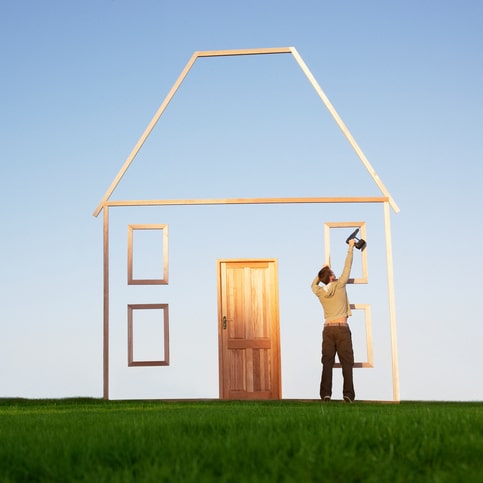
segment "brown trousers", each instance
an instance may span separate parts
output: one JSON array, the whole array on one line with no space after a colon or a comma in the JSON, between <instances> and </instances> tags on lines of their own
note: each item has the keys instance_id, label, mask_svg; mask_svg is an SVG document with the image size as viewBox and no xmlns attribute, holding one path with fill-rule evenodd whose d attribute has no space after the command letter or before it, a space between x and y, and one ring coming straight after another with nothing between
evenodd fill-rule
<instances>
[{"instance_id":1,"label":"brown trousers","mask_svg":"<svg viewBox=\"0 0 483 483\"><path fill-rule=\"evenodd\" d=\"M353 375L354 357L351 332L348 326L335 326L333 327L324 327L322 337L322 374L320 386L320 396L322 399L327 396L331 398L332 392L332 378L333 368L335 361L335 355L337 354L342 367L343 381L343 396L348 396L351 400L355 400L355 393L353 383Z\"/></svg>"}]
</instances>

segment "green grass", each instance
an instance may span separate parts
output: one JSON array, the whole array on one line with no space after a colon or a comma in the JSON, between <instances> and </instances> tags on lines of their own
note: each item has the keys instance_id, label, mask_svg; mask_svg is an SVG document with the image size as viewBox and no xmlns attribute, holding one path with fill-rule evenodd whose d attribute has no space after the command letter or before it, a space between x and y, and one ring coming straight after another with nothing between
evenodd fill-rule
<instances>
[{"instance_id":1,"label":"green grass","mask_svg":"<svg viewBox=\"0 0 483 483\"><path fill-rule=\"evenodd\" d=\"M427 403L405 402L398 404L357 403L353 404L285 401L268 402L208 401L159 402L155 401L105 401L92 399L38 400L0 399L0 482L214 482L483 482L483 403Z\"/></svg>"}]
</instances>

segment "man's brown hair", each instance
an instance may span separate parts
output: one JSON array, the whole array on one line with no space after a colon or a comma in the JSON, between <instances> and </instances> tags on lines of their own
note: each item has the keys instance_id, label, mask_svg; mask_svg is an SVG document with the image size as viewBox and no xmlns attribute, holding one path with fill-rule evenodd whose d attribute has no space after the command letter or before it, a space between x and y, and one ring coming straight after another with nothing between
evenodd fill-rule
<instances>
[{"instance_id":1,"label":"man's brown hair","mask_svg":"<svg viewBox=\"0 0 483 483\"><path fill-rule=\"evenodd\" d=\"M319 271L318 275L320 282L324 283L326 285L329 283L332 272L331 268L329 266L325 266Z\"/></svg>"}]
</instances>

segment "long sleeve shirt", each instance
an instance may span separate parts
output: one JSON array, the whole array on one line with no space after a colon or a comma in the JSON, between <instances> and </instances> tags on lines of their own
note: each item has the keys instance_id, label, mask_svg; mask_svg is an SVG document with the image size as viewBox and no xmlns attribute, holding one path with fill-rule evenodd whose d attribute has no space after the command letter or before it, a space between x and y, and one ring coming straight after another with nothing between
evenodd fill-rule
<instances>
[{"instance_id":1,"label":"long sleeve shirt","mask_svg":"<svg viewBox=\"0 0 483 483\"><path fill-rule=\"evenodd\" d=\"M346 285L350 274L353 257L353 247L350 246L345 261L343 271L338 279L326 285L319 285L320 282L317 274L311 285L312 291L319 299L322 305L324 313L325 323L332 321L338 320L344 317L348 317L352 315L346 289Z\"/></svg>"}]
</instances>

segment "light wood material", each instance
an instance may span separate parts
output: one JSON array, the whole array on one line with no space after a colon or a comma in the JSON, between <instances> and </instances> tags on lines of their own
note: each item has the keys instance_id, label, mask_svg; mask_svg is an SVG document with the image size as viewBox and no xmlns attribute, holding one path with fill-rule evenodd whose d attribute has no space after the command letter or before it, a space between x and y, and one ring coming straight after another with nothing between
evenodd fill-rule
<instances>
[{"instance_id":1,"label":"light wood material","mask_svg":"<svg viewBox=\"0 0 483 483\"><path fill-rule=\"evenodd\" d=\"M330 252L331 248L330 237L330 229L335 228L344 228L354 230L354 228L360 228L360 235L358 238L367 239L366 230L366 222L326 222L324 225L324 235L325 263L326 265L330 265ZM348 282L350 284L368 284L368 274L367 253L365 249L361 253L361 260L362 276L357 278L350 278ZM350 231L346 234L349 235Z\"/></svg>"},{"instance_id":2,"label":"light wood material","mask_svg":"<svg viewBox=\"0 0 483 483\"><path fill-rule=\"evenodd\" d=\"M169 366L169 309L168 304L128 304L128 367L141 366ZM134 346L135 342L133 338L133 333L134 311L137 310L159 310L163 311L163 317L162 321L163 325L163 341L159 342L163 344L164 352L164 359L151 361L147 360L134 360L133 354L134 352Z\"/></svg>"},{"instance_id":3,"label":"light wood material","mask_svg":"<svg viewBox=\"0 0 483 483\"><path fill-rule=\"evenodd\" d=\"M390 211L388 203L384 203L385 236L386 240L386 250L387 268L388 288L390 323L392 359L393 401L400 401L399 371L398 366L398 351L397 340L396 319L394 281L392 247L391 229L390 220Z\"/></svg>"},{"instance_id":4,"label":"light wood material","mask_svg":"<svg viewBox=\"0 0 483 483\"><path fill-rule=\"evenodd\" d=\"M354 368L373 368L374 366L373 347L372 328L371 309L369 304L350 304L351 310L363 310L364 312L365 325L366 341L366 346L367 360L363 361L355 361ZM338 368L342 367L340 363L335 363L334 367ZM349 322L350 326L354 323Z\"/></svg>"},{"instance_id":5,"label":"light wood material","mask_svg":"<svg viewBox=\"0 0 483 483\"><path fill-rule=\"evenodd\" d=\"M133 149L108 189L94 212L94 216L97 217L102 208L104 202L110 197L132 162L154 127L165 110L194 63L197 57L196 53L191 57L173 86L150 122Z\"/></svg>"},{"instance_id":6,"label":"light wood material","mask_svg":"<svg viewBox=\"0 0 483 483\"><path fill-rule=\"evenodd\" d=\"M292 53L292 47L283 47L281 48L267 48L245 49L224 50L204 51L198 51L194 53L198 57L207 57L230 56L253 55L273 54Z\"/></svg>"},{"instance_id":7,"label":"light wood material","mask_svg":"<svg viewBox=\"0 0 483 483\"><path fill-rule=\"evenodd\" d=\"M168 226L165 224L144 224L142 225L128 225L128 285L168 285ZM162 248L163 258L163 272L162 277L155 279L135 279L133 276L133 265L134 261L133 246L133 232L137 230L161 230L163 233L163 244Z\"/></svg>"},{"instance_id":8,"label":"light wood material","mask_svg":"<svg viewBox=\"0 0 483 483\"><path fill-rule=\"evenodd\" d=\"M109 199L115 189L156 124L169 104L198 57L228 56L239 55L270 54L289 53L291 48L267 48L265 49L255 49L215 51L198 51L193 54L157 111L126 160L124 164L107 190L93 214L97 217L101 210L104 202Z\"/></svg>"},{"instance_id":9,"label":"light wood material","mask_svg":"<svg viewBox=\"0 0 483 483\"><path fill-rule=\"evenodd\" d=\"M105 207L103 215L103 398L107 400L109 397L109 211L108 207Z\"/></svg>"},{"instance_id":10,"label":"light wood material","mask_svg":"<svg viewBox=\"0 0 483 483\"><path fill-rule=\"evenodd\" d=\"M391 205L395 212L399 212L399 208L393 199L363 152L357 143L347 127L322 89L295 48L291 47L292 54L313 87L332 116L346 138L349 142L361 161L368 171L374 181L380 189L383 194L388 197Z\"/></svg>"},{"instance_id":11,"label":"light wood material","mask_svg":"<svg viewBox=\"0 0 483 483\"><path fill-rule=\"evenodd\" d=\"M199 51L194 52L159 108L138 141L96 208L93 214L96 218L106 202L110 197L132 162L149 135L169 104L198 57L215 57L248 55L281 54L285 53L292 54L297 63L328 110L346 138L349 142L363 164L383 194L388 197L391 205L395 212L399 212L399 208L380 179L374 169L322 89L296 49L293 47L284 47L280 48L270 48L248 49L229 50Z\"/></svg>"},{"instance_id":12,"label":"light wood material","mask_svg":"<svg viewBox=\"0 0 483 483\"><path fill-rule=\"evenodd\" d=\"M277 264L276 260L219 260L217 264L219 303L219 353L220 399L281 399L281 371Z\"/></svg>"},{"instance_id":13,"label":"light wood material","mask_svg":"<svg viewBox=\"0 0 483 483\"><path fill-rule=\"evenodd\" d=\"M179 205L219 205L242 204L293 204L344 203L383 203L389 200L387 197L298 197L296 198L252 198L198 199L162 200L136 200L108 201L103 204L106 206L114 207L125 206L156 206Z\"/></svg>"}]
</instances>

